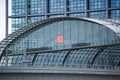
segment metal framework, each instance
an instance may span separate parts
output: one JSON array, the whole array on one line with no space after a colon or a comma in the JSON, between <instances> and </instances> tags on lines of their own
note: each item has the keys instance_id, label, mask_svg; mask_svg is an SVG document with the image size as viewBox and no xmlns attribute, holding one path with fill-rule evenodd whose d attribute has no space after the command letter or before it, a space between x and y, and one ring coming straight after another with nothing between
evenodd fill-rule
<instances>
[{"instance_id":1,"label":"metal framework","mask_svg":"<svg viewBox=\"0 0 120 80\"><path fill-rule=\"evenodd\" d=\"M28 25L21 28L15 32L7 36L7 38L5 38L2 42L1 40L0 47L1 51L0 49L0 54L1 56L4 50L5 52L5 47L6 49L8 45L14 41L12 40L14 40L20 36L35 28L39 27L39 25L43 26L41 25L46 25L50 23L61 21L66 20L81 20L93 22L97 24L99 24L107 27L114 31L119 37L120 35L120 31L119 33L120 29L120 26L119 28L120 25L117 26L112 24L114 23L113 22L108 20L109 21L95 19L87 18L82 18L68 17L58 17L60 18L55 18L47 19L43 20L28 24ZM115 24L118 24L120 22L115 22Z\"/></svg>"},{"instance_id":2,"label":"metal framework","mask_svg":"<svg viewBox=\"0 0 120 80\"><path fill-rule=\"evenodd\" d=\"M99 20L99 22L95 22L95 19L81 18L66 17L62 17L60 18L56 18L48 19L32 23L27 25L28 26L23 27L17 31L10 35L0 43L0 56L1 64L5 64L7 66L25 66L23 65L32 66L49 67L63 67L80 68L92 68L103 69L107 69L120 70L120 50L120 44L103 45L97 46L79 47L66 49L56 50L34 51L18 54L7 54L7 47L16 39L30 31L34 29L37 29L38 26L39 28L41 24L41 28L45 25L56 22L66 20L83 20L93 22L97 24L105 26L112 29L112 27L107 24L106 26L106 22ZM9 65L9 62L12 56L16 56L14 61L14 57L13 59L13 63L12 61ZM113 27L113 30L117 35L118 33L117 29L116 32Z\"/></svg>"},{"instance_id":3,"label":"metal framework","mask_svg":"<svg viewBox=\"0 0 120 80\"><path fill-rule=\"evenodd\" d=\"M120 44L115 44L113 45L96 46L86 47L81 47L68 49L54 50L37 51L27 52L26 55L27 60L29 60L29 62L25 64L29 66L51 67L56 67L56 66L60 67L64 67L81 68L91 68L104 69L117 70L115 69L119 70L120 68L120 58L119 60L120 54L119 56L120 50ZM24 55L25 54L8 54L8 57L14 56L18 57L17 61L15 61L15 65L13 62L14 65L10 65L13 66L19 66L17 65L22 66L22 65L25 66L22 64L22 60L24 59ZM38 57L41 57L41 60L38 59ZM19 56L22 56L23 56L23 57L21 57L19 60ZM2 55L5 56L7 55ZM52 57L47 57L50 56ZM87 50L87 54L86 52ZM47 59L47 63L46 61ZM100 64L97 64L98 63Z\"/></svg>"}]
</instances>

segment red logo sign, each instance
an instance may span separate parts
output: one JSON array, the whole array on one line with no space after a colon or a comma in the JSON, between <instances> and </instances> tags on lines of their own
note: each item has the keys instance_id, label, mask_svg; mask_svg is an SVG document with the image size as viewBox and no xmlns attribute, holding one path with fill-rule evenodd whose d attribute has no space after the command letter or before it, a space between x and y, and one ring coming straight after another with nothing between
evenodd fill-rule
<instances>
[{"instance_id":1,"label":"red logo sign","mask_svg":"<svg viewBox=\"0 0 120 80\"><path fill-rule=\"evenodd\" d=\"M57 39L57 43L63 43L64 39L65 38L61 35L59 35L58 37L57 35L56 41Z\"/></svg>"}]
</instances>

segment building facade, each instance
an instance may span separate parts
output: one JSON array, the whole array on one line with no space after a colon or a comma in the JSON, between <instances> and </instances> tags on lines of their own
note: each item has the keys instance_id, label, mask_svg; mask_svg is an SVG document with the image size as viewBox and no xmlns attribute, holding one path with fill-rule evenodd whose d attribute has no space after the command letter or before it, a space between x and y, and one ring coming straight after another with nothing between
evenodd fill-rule
<instances>
[{"instance_id":1,"label":"building facade","mask_svg":"<svg viewBox=\"0 0 120 80\"><path fill-rule=\"evenodd\" d=\"M74 17L86 17L102 19L110 18L115 19L120 19L120 0L6 0L6 36L8 33L8 29L11 27L12 32L16 31L19 28L27 24L32 22L37 21L48 18L59 17L67 16Z\"/></svg>"},{"instance_id":2,"label":"building facade","mask_svg":"<svg viewBox=\"0 0 120 80\"><path fill-rule=\"evenodd\" d=\"M27 25L28 26L23 27L17 31L10 35L4 40L1 42L0 47L0 62L1 60L0 65L5 67L6 61L8 66L22 66L22 60L26 59L24 60L30 61L32 66L36 65L39 66L63 66L63 67L67 66L84 67L88 66L93 67L99 67L101 66L106 67L115 67L119 68L120 66L119 61L120 63L120 54L119 56L120 50L120 28L119 26L115 29L112 23L108 22L103 21L95 19L86 19L82 18L60 17L61 18L56 18L48 19L32 23ZM99 46L104 46L106 45L112 45L114 46L100 47ZM43 51L43 53L41 52L38 51ZM116 64L117 65L112 65L112 64ZM95 46L97 46L99 47L95 47ZM6 60L7 57L7 62Z\"/></svg>"},{"instance_id":3,"label":"building facade","mask_svg":"<svg viewBox=\"0 0 120 80\"><path fill-rule=\"evenodd\" d=\"M0 44L0 79L5 80L81 80L79 79L86 80L119 80L120 78L120 25L107 21L95 19L86 18L64 17L61 17L57 18L52 18L43 20L28 24L28 25L21 28L6 37Z\"/></svg>"}]
</instances>

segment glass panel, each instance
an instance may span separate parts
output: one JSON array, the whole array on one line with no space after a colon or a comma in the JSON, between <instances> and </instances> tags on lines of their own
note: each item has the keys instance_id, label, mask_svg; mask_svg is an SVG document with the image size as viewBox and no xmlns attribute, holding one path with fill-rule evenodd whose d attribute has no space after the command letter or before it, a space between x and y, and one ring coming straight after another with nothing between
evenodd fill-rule
<instances>
[{"instance_id":1,"label":"glass panel","mask_svg":"<svg viewBox=\"0 0 120 80\"><path fill-rule=\"evenodd\" d=\"M120 19L120 10L111 10L111 18L116 19Z\"/></svg>"},{"instance_id":2,"label":"glass panel","mask_svg":"<svg viewBox=\"0 0 120 80\"><path fill-rule=\"evenodd\" d=\"M11 4L12 2L12 15L15 15L13 16L18 15L25 15L26 12L25 11L26 4L25 1L27 0L12 0Z\"/></svg>"},{"instance_id":3,"label":"glass panel","mask_svg":"<svg viewBox=\"0 0 120 80\"><path fill-rule=\"evenodd\" d=\"M74 17L85 17L85 13L73 13L69 14L69 16Z\"/></svg>"},{"instance_id":4,"label":"glass panel","mask_svg":"<svg viewBox=\"0 0 120 80\"><path fill-rule=\"evenodd\" d=\"M82 49L80 50L74 50L70 52L65 62L64 66L68 66L77 67L82 67L83 68L92 66L89 64L91 64L93 57L94 57L97 50L98 49Z\"/></svg>"},{"instance_id":5,"label":"glass panel","mask_svg":"<svg viewBox=\"0 0 120 80\"><path fill-rule=\"evenodd\" d=\"M28 9L28 13L31 14L40 14L45 13L45 0L29 0L29 1L28 5L29 3Z\"/></svg>"},{"instance_id":6,"label":"glass panel","mask_svg":"<svg viewBox=\"0 0 120 80\"><path fill-rule=\"evenodd\" d=\"M41 66L53 66L51 67L58 66L62 66L63 62L64 59L67 53L67 51L63 51L61 52L56 52L44 53L40 53L37 57L34 65Z\"/></svg>"},{"instance_id":7,"label":"glass panel","mask_svg":"<svg viewBox=\"0 0 120 80\"><path fill-rule=\"evenodd\" d=\"M120 0L111 0L111 8L114 7L120 7Z\"/></svg>"},{"instance_id":8,"label":"glass panel","mask_svg":"<svg viewBox=\"0 0 120 80\"><path fill-rule=\"evenodd\" d=\"M84 10L85 8L85 0L69 0L69 11L75 11Z\"/></svg>"},{"instance_id":9,"label":"glass panel","mask_svg":"<svg viewBox=\"0 0 120 80\"><path fill-rule=\"evenodd\" d=\"M90 68L107 69L120 69L119 63L120 61L120 45L117 46L110 47L106 47L102 49L101 47L92 48L80 49L72 50L60 51L48 52L42 53L38 53L36 57L35 56L35 61L34 66L47 67L71 67L86 68ZM23 59L23 55L19 55L17 56L8 56L8 66L22 66L23 64L22 62L24 58ZM36 55L34 54L28 54L26 58L27 62L27 66L32 65L33 57ZM5 66L6 61L5 57L2 57L2 59L0 63L0 66Z\"/></svg>"},{"instance_id":10,"label":"glass panel","mask_svg":"<svg viewBox=\"0 0 120 80\"><path fill-rule=\"evenodd\" d=\"M39 21L46 18L44 17L46 16L38 16L36 17L30 17L28 18L28 22L34 22Z\"/></svg>"},{"instance_id":11,"label":"glass panel","mask_svg":"<svg viewBox=\"0 0 120 80\"><path fill-rule=\"evenodd\" d=\"M63 12L64 10L64 0L48 0L50 1L49 4L49 11L50 13L59 12Z\"/></svg>"},{"instance_id":12,"label":"glass panel","mask_svg":"<svg viewBox=\"0 0 120 80\"><path fill-rule=\"evenodd\" d=\"M13 18L12 21L12 32L16 31L17 30L21 27L25 26L26 25L26 21L25 18Z\"/></svg>"},{"instance_id":13,"label":"glass panel","mask_svg":"<svg viewBox=\"0 0 120 80\"><path fill-rule=\"evenodd\" d=\"M5 56L4 58L3 56L0 62L0 66L5 66L6 60Z\"/></svg>"},{"instance_id":14,"label":"glass panel","mask_svg":"<svg viewBox=\"0 0 120 80\"><path fill-rule=\"evenodd\" d=\"M106 12L105 11L101 11L99 12L89 12L89 17L94 18L106 18Z\"/></svg>"},{"instance_id":15,"label":"glass panel","mask_svg":"<svg viewBox=\"0 0 120 80\"><path fill-rule=\"evenodd\" d=\"M51 50L60 49L75 47L88 46L111 44L120 43L120 39L113 31L108 28L101 25L86 21L68 20L64 21L61 21L49 24L50 25L44 25L46 26L41 28L41 26L35 30L36 29L29 31L31 32L26 33L26 35L24 35L15 40L15 42L11 43L10 48L11 49L13 54L23 53L27 51L25 50L43 50L48 49L46 50L53 49ZM57 42L57 37L59 36L63 36L63 41L61 43Z\"/></svg>"},{"instance_id":16,"label":"glass panel","mask_svg":"<svg viewBox=\"0 0 120 80\"><path fill-rule=\"evenodd\" d=\"M64 17L66 15L60 14L58 15L50 15L49 18L61 17Z\"/></svg>"},{"instance_id":17,"label":"glass panel","mask_svg":"<svg viewBox=\"0 0 120 80\"><path fill-rule=\"evenodd\" d=\"M106 0L89 0L89 8L92 9L99 9L104 8L102 9L106 8Z\"/></svg>"}]
</instances>

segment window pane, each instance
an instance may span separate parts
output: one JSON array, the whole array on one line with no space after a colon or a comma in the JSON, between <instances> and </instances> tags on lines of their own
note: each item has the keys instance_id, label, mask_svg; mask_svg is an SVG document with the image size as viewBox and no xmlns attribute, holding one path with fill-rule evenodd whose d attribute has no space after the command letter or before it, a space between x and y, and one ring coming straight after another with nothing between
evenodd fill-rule
<instances>
[{"instance_id":1,"label":"window pane","mask_svg":"<svg viewBox=\"0 0 120 80\"><path fill-rule=\"evenodd\" d=\"M26 6L25 1L27 0L12 0L12 15L25 15L25 8Z\"/></svg>"},{"instance_id":2,"label":"window pane","mask_svg":"<svg viewBox=\"0 0 120 80\"><path fill-rule=\"evenodd\" d=\"M85 8L85 0L69 0L69 11L73 11L84 10Z\"/></svg>"},{"instance_id":3,"label":"window pane","mask_svg":"<svg viewBox=\"0 0 120 80\"><path fill-rule=\"evenodd\" d=\"M120 10L111 10L111 18L120 19Z\"/></svg>"},{"instance_id":4,"label":"window pane","mask_svg":"<svg viewBox=\"0 0 120 80\"><path fill-rule=\"evenodd\" d=\"M63 12L64 10L64 0L48 0L50 1L49 4L49 11L50 13L59 12Z\"/></svg>"},{"instance_id":5,"label":"window pane","mask_svg":"<svg viewBox=\"0 0 120 80\"><path fill-rule=\"evenodd\" d=\"M91 9L95 9L106 8L106 0L89 0L89 8Z\"/></svg>"},{"instance_id":6,"label":"window pane","mask_svg":"<svg viewBox=\"0 0 120 80\"><path fill-rule=\"evenodd\" d=\"M111 7L120 7L120 0L111 0Z\"/></svg>"},{"instance_id":7,"label":"window pane","mask_svg":"<svg viewBox=\"0 0 120 80\"><path fill-rule=\"evenodd\" d=\"M106 12L105 11L101 11L99 12L89 12L89 17L94 18L106 18Z\"/></svg>"},{"instance_id":8,"label":"window pane","mask_svg":"<svg viewBox=\"0 0 120 80\"><path fill-rule=\"evenodd\" d=\"M36 14L45 13L45 0L29 0L29 7L28 5L29 14Z\"/></svg>"},{"instance_id":9,"label":"window pane","mask_svg":"<svg viewBox=\"0 0 120 80\"><path fill-rule=\"evenodd\" d=\"M12 32L13 32L20 28L21 27L25 26L26 23L25 18L13 18L12 21Z\"/></svg>"}]
</instances>

